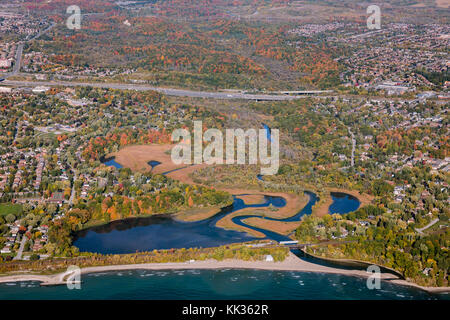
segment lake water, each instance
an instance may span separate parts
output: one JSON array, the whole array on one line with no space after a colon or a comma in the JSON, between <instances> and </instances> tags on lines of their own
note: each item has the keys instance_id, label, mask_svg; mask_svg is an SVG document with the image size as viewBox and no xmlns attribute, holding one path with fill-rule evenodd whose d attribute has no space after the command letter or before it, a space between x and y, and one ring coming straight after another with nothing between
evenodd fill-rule
<instances>
[{"instance_id":1,"label":"lake water","mask_svg":"<svg viewBox=\"0 0 450 320\"><path fill-rule=\"evenodd\" d=\"M135 218L111 222L105 225L84 230L78 233L74 245L84 252L95 252L105 254L111 254L130 253L138 251L150 251L154 249L161 249L199 247L210 247L239 242L254 240L255 238L243 232L222 229L215 226L217 222L225 216L239 210L246 208L258 208L269 207L280 208L286 206L286 200L280 197L265 196L265 203L250 205L245 204L243 200L235 196L232 206L223 209L216 215L203 221L193 222L184 222L178 221L168 216L156 216L144 218ZM336 194L333 199L335 200L330 208L334 205L333 212L344 213L356 210L359 206L359 201L350 195ZM277 241L291 240L289 237L263 229L250 226L244 223L244 219L256 216L250 214L243 216L235 217L231 220L236 224L247 227L262 233L269 239ZM310 197L307 205L290 218L284 219L263 218L274 221L299 221L304 214L311 214L313 205L318 201L317 196L311 192L305 192Z\"/></svg>"},{"instance_id":2,"label":"lake water","mask_svg":"<svg viewBox=\"0 0 450 320\"><path fill-rule=\"evenodd\" d=\"M49 287L39 287L38 282L29 282L0 284L0 299L187 299L449 299L449 295L432 295L418 289L382 282L382 290L368 290L365 279L341 275L299 272L253 270L179 270L146 271L142 270L83 275L82 290L68 290L65 286ZM215 227L216 222L232 212L249 207L259 208L268 207L280 208L286 205L286 201L280 197L265 196L264 204L247 205L235 195L233 205L223 209L216 215L203 221L189 223L177 221L168 216L159 216L116 221L109 224L80 232L74 244L82 251L105 253L124 253L186 247L211 247L230 243L247 241L255 239L245 233ZM344 213L355 211L360 205L359 199L344 193L331 193L333 201L329 208L329 213ZM246 225L242 220L255 215L247 215L233 218L234 223L262 232L269 239L278 241L291 240L287 237L276 233ZM304 214L311 214L312 206L319 200L314 193L308 192L309 203L291 218L281 220L269 218L264 219L282 221L299 221ZM303 259L314 263L347 269L355 268L305 256L298 252L294 252ZM113 158L107 160L105 164L120 168ZM160 163L148 163L153 167Z\"/></svg>"},{"instance_id":3,"label":"lake water","mask_svg":"<svg viewBox=\"0 0 450 320\"><path fill-rule=\"evenodd\" d=\"M184 222L178 221L168 216L157 216L145 218L136 218L119 221L115 221L109 224L85 230L79 233L74 244L82 251L96 252L105 254L110 253L130 253L138 251L149 251L155 249L161 249L199 247L210 247L233 243L253 240L254 238L243 232L222 229L215 226L216 222L226 215L238 210L249 207L259 208L271 205L275 207L280 207L284 206L286 202L283 198L266 196L264 203L255 205L246 205L241 199L234 197L234 201L233 205L227 208L223 208L218 214L208 219L197 222Z\"/></svg>"},{"instance_id":4,"label":"lake water","mask_svg":"<svg viewBox=\"0 0 450 320\"><path fill-rule=\"evenodd\" d=\"M115 157L110 157L112 158L102 159L101 158L101 162L105 164L107 166L112 166L118 169L122 168L123 166L118 163L115 161Z\"/></svg>"},{"instance_id":5,"label":"lake water","mask_svg":"<svg viewBox=\"0 0 450 320\"><path fill-rule=\"evenodd\" d=\"M157 166L161 164L161 162L154 160L152 160L148 162L148 165L150 165L152 169Z\"/></svg>"},{"instance_id":6,"label":"lake water","mask_svg":"<svg viewBox=\"0 0 450 320\"><path fill-rule=\"evenodd\" d=\"M382 281L380 290L368 290L366 284L366 279L334 274L282 271L250 270L234 269L212 270L193 270L144 270L98 273L82 275L81 290L70 290L65 286L40 287L38 282L25 282L5 284L0 284L0 300L15 299L159 299L178 299L182 300L209 299L249 299L253 300L282 299L349 299L353 300L362 299L449 299L449 295L432 295L418 289L404 286L395 285Z\"/></svg>"},{"instance_id":7,"label":"lake water","mask_svg":"<svg viewBox=\"0 0 450 320\"><path fill-rule=\"evenodd\" d=\"M329 210L329 214L337 213L341 214L355 211L359 208L360 204L359 200L355 197L351 195L344 193L335 192L331 192L331 196L334 202L330 205Z\"/></svg>"}]
</instances>

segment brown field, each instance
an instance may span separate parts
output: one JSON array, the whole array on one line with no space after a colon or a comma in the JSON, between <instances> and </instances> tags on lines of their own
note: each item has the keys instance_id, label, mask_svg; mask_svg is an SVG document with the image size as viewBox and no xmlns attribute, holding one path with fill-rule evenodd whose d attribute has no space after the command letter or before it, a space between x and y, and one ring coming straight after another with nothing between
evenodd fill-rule
<instances>
[{"instance_id":1,"label":"brown field","mask_svg":"<svg viewBox=\"0 0 450 320\"><path fill-rule=\"evenodd\" d=\"M301 222L299 221L293 221L289 222L277 221L269 220L257 217L251 217L242 221L247 224L259 228L265 229L274 232L285 235L288 235L296 229L298 228Z\"/></svg>"},{"instance_id":2,"label":"brown field","mask_svg":"<svg viewBox=\"0 0 450 320\"><path fill-rule=\"evenodd\" d=\"M236 225L236 224L232 222L232 218L237 217L235 216L243 215L242 210L227 215L221 219L216 223L216 226L224 229L233 230L247 233L254 237L259 238L264 238L265 236L264 234L258 231L242 226Z\"/></svg>"},{"instance_id":3,"label":"brown field","mask_svg":"<svg viewBox=\"0 0 450 320\"><path fill-rule=\"evenodd\" d=\"M272 211L267 208L246 208L235 212L224 217L216 223L216 226L223 228L246 232L256 237L265 237L262 233L253 230L233 223L232 218L238 216L252 214L278 219L283 219L291 217L300 211L308 202L308 195L297 195L285 193L257 192L260 194L283 197L287 202L285 207L281 208L276 211ZM236 189L234 191L242 191L244 190ZM269 230L273 229L267 228Z\"/></svg>"},{"instance_id":4,"label":"brown field","mask_svg":"<svg viewBox=\"0 0 450 320\"><path fill-rule=\"evenodd\" d=\"M205 208L196 208L188 210L184 210L179 212L174 215L175 219L180 220L186 222L192 222L204 220L209 218L215 215L220 212L221 208L219 207L209 207Z\"/></svg>"},{"instance_id":5,"label":"brown field","mask_svg":"<svg viewBox=\"0 0 450 320\"><path fill-rule=\"evenodd\" d=\"M265 201L264 195L256 194L250 194L248 195L243 195L236 197L243 200L246 205L263 204Z\"/></svg>"},{"instance_id":6,"label":"brown field","mask_svg":"<svg viewBox=\"0 0 450 320\"><path fill-rule=\"evenodd\" d=\"M192 165L176 171L167 174L167 176L173 179L180 181L184 183L193 185L198 184L194 182L190 176L191 173L199 169L203 168L208 165L206 164L198 164L196 165ZM184 166L179 166L182 167ZM164 172L166 171L161 171Z\"/></svg>"},{"instance_id":7,"label":"brown field","mask_svg":"<svg viewBox=\"0 0 450 320\"><path fill-rule=\"evenodd\" d=\"M147 163L152 160L162 162L152 170L155 173L161 173L186 166L187 165L177 165L172 162L170 154L166 153L174 146L167 144L151 144L149 145L136 145L124 147L124 148L117 152L109 154L107 157L115 157L116 162L127 168L129 168L134 171L149 171L153 168Z\"/></svg>"},{"instance_id":8,"label":"brown field","mask_svg":"<svg viewBox=\"0 0 450 320\"><path fill-rule=\"evenodd\" d=\"M189 175L195 171L208 165L206 164L192 165L190 166L173 164L169 152L173 146L168 144L164 145L153 144L151 145L136 145L126 147L115 153L109 154L108 157L114 156L117 162L124 166L134 171L147 171L151 170L151 166L147 165L149 161L154 160L162 163L153 169L153 173L163 173L172 170L179 169L166 175L169 177L178 180L184 183L193 185L196 184ZM246 208L238 211L226 216L217 222L216 226L224 228L246 232L256 237L265 237L262 233L234 224L231 219L236 216L252 213L263 216L279 219L283 219L288 218L294 215L306 205L308 201L308 196L304 194L301 195L281 192L269 192L257 190L251 190L241 187L216 188L234 195L245 195L239 197L247 204L258 204L264 201L264 195L276 196L283 197L286 201L286 206L273 211L267 208ZM199 208L181 212L175 215L176 219L184 221L197 221L209 218L217 213L220 208L215 207L211 208ZM269 230L285 234L293 230L298 226L298 222L292 223L270 221L259 218L248 218L250 222ZM328 188L327 192L341 192L350 194L358 198L361 203L361 207L366 205L372 201L373 197L369 195L350 190L333 188ZM322 216L328 213L328 209L333 200L328 196L312 210L314 215Z\"/></svg>"},{"instance_id":9,"label":"brown field","mask_svg":"<svg viewBox=\"0 0 450 320\"><path fill-rule=\"evenodd\" d=\"M324 200L316 204L312 209L312 214L319 217L323 217L324 215L328 214L329 210L329 206L331 205L333 201L330 195L328 195Z\"/></svg>"},{"instance_id":10,"label":"brown field","mask_svg":"<svg viewBox=\"0 0 450 320\"><path fill-rule=\"evenodd\" d=\"M450 0L436 0L436 5L441 8L449 8L450 6Z\"/></svg>"}]
</instances>

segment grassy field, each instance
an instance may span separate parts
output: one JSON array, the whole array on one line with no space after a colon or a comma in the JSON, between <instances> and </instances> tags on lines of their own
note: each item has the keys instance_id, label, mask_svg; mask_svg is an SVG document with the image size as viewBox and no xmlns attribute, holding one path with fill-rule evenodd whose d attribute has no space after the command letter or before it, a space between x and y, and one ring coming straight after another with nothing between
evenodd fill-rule
<instances>
[{"instance_id":1,"label":"grassy field","mask_svg":"<svg viewBox=\"0 0 450 320\"><path fill-rule=\"evenodd\" d=\"M124 147L118 152L107 155L107 158L114 156L116 161L123 166L132 170L144 172L152 170L152 172L160 174L161 173L186 166L187 165L177 165L172 162L170 153L165 152L172 150L173 145L165 144L157 145L159 144L153 144L149 145L135 145ZM161 164L152 169L148 162L152 160L161 162Z\"/></svg>"},{"instance_id":2,"label":"grassy field","mask_svg":"<svg viewBox=\"0 0 450 320\"><path fill-rule=\"evenodd\" d=\"M253 217L242 220L243 222L251 226L267 230L281 234L285 235L289 235L289 234L297 229L301 223L301 221L289 221L291 222L279 221L269 220L257 217Z\"/></svg>"},{"instance_id":3,"label":"grassy field","mask_svg":"<svg viewBox=\"0 0 450 320\"><path fill-rule=\"evenodd\" d=\"M19 204L1 203L0 206L0 216L7 216L8 214L12 214L16 216L21 214L22 212L22 206Z\"/></svg>"},{"instance_id":4,"label":"grassy field","mask_svg":"<svg viewBox=\"0 0 450 320\"><path fill-rule=\"evenodd\" d=\"M175 218L182 221L187 222L191 222L204 220L209 218L215 215L220 212L221 208L219 207L208 207L206 208L197 208L186 210L181 211L175 214Z\"/></svg>"}]
</instances>

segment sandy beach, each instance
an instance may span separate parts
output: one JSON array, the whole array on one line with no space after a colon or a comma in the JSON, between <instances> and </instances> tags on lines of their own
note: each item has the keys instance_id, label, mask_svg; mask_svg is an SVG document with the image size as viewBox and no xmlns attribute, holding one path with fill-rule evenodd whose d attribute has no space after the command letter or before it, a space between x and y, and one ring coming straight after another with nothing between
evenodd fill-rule
<instances>
[{"instance_id":1,"label":"sandy beach","mask_svg":"<svg viewBox=\"0 0 450 320\"><path fill-rule=\"evenodd\" d=\"M319 265L302 260L290 252L287 258L281 262L257 261L246 261L233 259L221 261L211 260L176 263L158 263L140 264L118 265L91 267L81 269L81 275L85 274L112 271L141 270L161 270L168 269L172 270L193 269L245 269L268 270L309 272L328 273L362 277L367 278L372 274L361 270L353 270L341 269ZM35 275L27 274L7 276L0 277L0 283L16 282L21 281L39 281L43 285L62 285L66 284L65 280L68 274L66 272L53 275ZM412 286L430 292L450 292L450 287L423 287L401 279L396 275L389 273L381 273L381 280L386 281L400 285Z\"/></svg>"}]
</instances>

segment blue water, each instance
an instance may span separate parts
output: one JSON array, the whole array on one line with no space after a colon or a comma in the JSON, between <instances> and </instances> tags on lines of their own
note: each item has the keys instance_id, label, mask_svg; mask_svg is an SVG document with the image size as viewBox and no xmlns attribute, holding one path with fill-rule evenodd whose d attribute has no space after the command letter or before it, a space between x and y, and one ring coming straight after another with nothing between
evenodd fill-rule
<instances>
[{"instance_id":1,"label":"blue water","mask_svg":"<svg viewBox=\"0 0 450 320\"><path fill-rule=\"evenodd\" d=\"M118 169L123 168L123 166L115 161L115 157L111 157L102 161L106 166L112 166ZM149 166L151 166L152 169L156 166L161 164L161 162L154 160L152 160L147 162Z\"/></svg>"},{"instance_id":2,"label":"blue water","mask_svg":"<svg viewBox=\"0 0 450 320\"><path fill-rule=\"evenodd\" d=\"M265 196L265 203L253 205L246 205L243 200L236 197L232 206L221 210L218 214L206 220L195 222L183 222L175 220L168 216L156 216L145 218L135 218L112 222L106 225L93 228L79 232L74 243L81 251L96 252L105 254L112 253L116 254L123 253L130 253L138 251L149 251L155 249L161 249L199 247L208 247L253 240L254 238L243 232L222 229L215 226L216 222L226 215L244 208L254 208L267 207L271 204L275 207L283 207L286 203L284 199L280 197Z\"/></svg>"},{"instance_id":3,"label":"blue water","mask_svg":"<svg viewBox=\"0 0 450 320\"><path fill-rule=\"evenodd\" d=\"M272 141L271 134L271 128L266 125L267 124L262 123L263 126L266 131L267 135L267 137L268 141Z\"/></svg>"},{"instance_id":4,"label":"blue water","mask_svg":"<svg viewBox=\"0 0 450 320\"><path fill-rule=\"evenodd\" d=\"M444 298L448 299L448 295L431 295L420 290L382 282L382 290L368 290L365 279L340 275L281 271L243 270L225 270L147 271L139 270L119 273L93 274L84 276L82 291L71 291L63 287L51 287L39 288L37 283L30 282L6 285L0 285L0 298L32 299L37 297L41 299L226 299L230 298L237 299L437 299ZM217 215L203 221L189 223L177 221L168 216L129 219L112 223L80 232L74 244L82 251L105 253L126 253L158 249L200 247L211 247L236 242L248 241L255 239L246 233L218 228L214 224L226 215L244 208L259 208L271 206L280 208L286 205L286 201L280 197L265 196L265 202L260 204L247 205L235 195L233 205L223 209ZM329 209L329 213L346 213L356 210L360 204L356 198L350 195L341 193L331 193L333 202ZM246 225L243 220L257 215L248 215L232 218L234 223L256 230L264 234L266 238L278 241L291 240L287 237L270 231ZM304 214L311 214L312 207L318 200L314 193L306 192L309 197L309 203L294 216L287 219L264 218L276 221L299 221ZM334 263L302 255L300 251L294 251L302 259L319 264L350 269L364 269L364 266L339 266ZM104 164L121 167L113 158ZM270 128L263 124L270 140ZM161 163L149 161L151 168ZM256 176L261 181L263 176ZM27 290L20 289L27 286Z\"/></svg>"},{"instance_id":5,"label":"blue water","mask_svg":"<svg viewBox=\"0 0 450 320\"><path fill-rule=\"evenodd\" d=\"M360 204L359 200L355 197L351 195L345 193L331 192L331 196L334 202L330 205L329 209L329 213L331 214L336 213L342 214L352 212L358 209L360 205Z\"/></svg>"},{"instance_id":6,"label":"blue water","mask_svg":"<svg viewBox=\"0 0 450 320\"><path fill-rule=\"evenodd\" d=\"M0 284L0 300L17 299L151 299L159 300L168 299L190 300L201 299L249 299L253 300L284 299L288 300L313 299L397 299L405 300L416 299L449 299L449 295L432 295L418 289L403 286L395 285L382 281L380 290L368 290L366 284L366 280L362 278L331 274L283 271L249 270L235 269L213 270L142 270L88 274L82 276L81 290L70 290L65 286L40 287L37 282L23 282L7 284Z\"/></svg>"},{"instance_id":7,"label":"blue water","mask_svg":"<svg viewBox=\"0 0 450 320\"><path fill-rule=\"evenodd\" d=\"M118 169L122 168L123 166L116 162L114 157L110 158L106 159L106 161L102 162L107 166L112 166Z\"/></svg>"},{"instance_id":8,"label":"blue water","mask_svg":"<svg viewBox=\"0 0 450 320\"><path fill-rule=\"evenodd\" d=\"M149 161L148 163L152 168L152 169L157 166L161 164L161 162L154 160Z\"/></svg>"},{"instance_id":9,"label":"blue water","mask_svg":"<svg viewBox=\"0 0 450 320\"><path fill-rule=\"evenodd\" d=\"M178 221L168 216L156 216L145 218L135 218L111 222L111 223L79 232L74 243L82 252L95 252L105 254L111 254L130 253L138 251L150 251L154 249L187 248L192 247L209 247L252 240L256 239L244 232L229 230L216 227L216 223L225 216L239 210L246 208L262 208L272 206L277 209L286 206L285 198L279 197L265 196L265 202L260 204L246 205L242 199L234 196L233 205L227 208L223 208L218 214L205 220L196 222L184 222ZM334 203L329 207L332 212L344 213L356 210L359 206L359 200L349 195L332 193ZM231 220L236 224L261 232L269 239L277 241L283 241L292 240L288 237L271 231L250 226L244 223L243 220L252 217L257 217L258 215L249 214L242 216L235 217ZM286 219L277 219L266 217L261 218L274 221L299 221L304 214L311 214L313 205L318 201L317 196L311 192L306 192L309 198L308 204L295 215Z\"/></svg>"}]
</instances>

